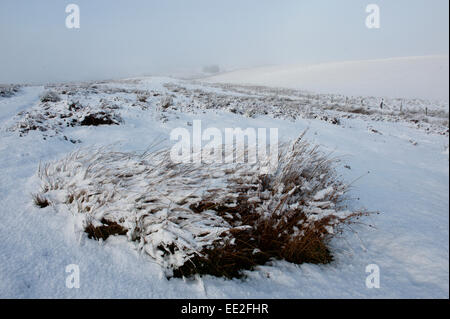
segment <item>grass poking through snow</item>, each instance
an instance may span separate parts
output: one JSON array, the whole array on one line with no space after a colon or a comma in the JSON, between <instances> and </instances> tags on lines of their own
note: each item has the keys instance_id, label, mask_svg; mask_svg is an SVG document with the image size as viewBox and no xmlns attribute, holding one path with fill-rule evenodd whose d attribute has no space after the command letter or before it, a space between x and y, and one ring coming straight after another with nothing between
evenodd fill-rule
<instances>
[{"instance_id":1,"label":"grass poking through snow","mask_svg":"<svg viewBox=\"0 0 450 319\"><path fill-rule=\"evenodd\" d=\"M146 253L164 268L168 277L190 276L196 274L208 274L230 278L242 276L242 271L252 269L273 259L280 259L295 263L328 263L334 258L328 244L331 238L342 231L342 226L367 213L350 211L344 205L347 186L338 179L333 166L335 161L322 153L317 146L311 145L301 137L292 143L280 146L277 170L269 174L262 174L260 163L203 164L173 163L170 159L170 150L141 154L116 152L105 149L82 149L59 161L40 167L38 174L42 181L42 191L34 199L48 198L56 205L68 205L71 210L83 217L83 226L89 238L106 239L111 235L126 235L129 240L135 242L136 248Z\"/></svg>"},{"instance_id":2,"label":"grass poking through snow","mask_svg":"<svg viewBox=\"0 0 450 319\"><path fill-rule=\"evenodd\" d=\"M50 205L50 203L47 198L39 194L33 194L32 196L34 204L39 207L42 208L44 208Z\"/></svg>"}]
</instances>

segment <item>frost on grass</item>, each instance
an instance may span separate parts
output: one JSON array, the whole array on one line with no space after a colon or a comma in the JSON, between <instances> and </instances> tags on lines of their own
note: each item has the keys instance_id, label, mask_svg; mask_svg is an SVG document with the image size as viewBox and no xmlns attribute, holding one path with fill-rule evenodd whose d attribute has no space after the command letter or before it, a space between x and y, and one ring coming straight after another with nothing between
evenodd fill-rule
<instances>
[{"instance_id":1,"label":"frost on grass","mask_svg":"<svg viewBox=\"0 0 450 319\"><path fill-rule=\"evenodd\" d=\"M43 132L44 136L54 136L60 134L65 127L84 126L113 125L119 125L122 121L122 117L116 112L117 106L102 100L98 103L92 104L83 104L77 101L62 100L54 91L50 91L41 96L41 103L28 111L24 111L18 114L20 116L19 120L12 129L20 132L21 136L26 134L30 131L38 131Z\"/></svg>"},{"instance_id":2,"label":"frost on grass","mask_svg":"<svg viewBox=\"0 0 450 319\"><path fill-rule=\"evenodd\" d=\"M321 94L298 90L257 86L247 86L227 84L203 84L197 88L187 87L173 83L168 83L164 85L169 91L178 96L184 96L183 104L176 107L186 112L195 109L222 109L249 117L255 117L259 115L267 115L277 118L290 119L294 120L298 118L315 119L337 125L345 125L342 120L357 118L374 121L405 122L412 126L430 133L436 133L448 136L448 101L430 101L419 99L387 98L362 96L354 97L332 94ZM210 91L213 86L217 91Z\"/></svg>"},{"instance_id":3,"label":"frost on grass","mask_svg":"<svg viewBox=\"0 0 450 319\"><path fill-rule=\"evenodd\" d=\"M48 90L41 95L40 100L40 101L45 103L46 102L59 102L61 99L58 94L54 91L50 90Z\"/></svg>"},{"instance_id":4,"label":"frost on grass","mask_svg":"<svg viewBox=\"0 0 450 319\"><path fill-rule=\"evenodd\" d=\"M24 136L31 131L39 131L44 138L58 136L63 136L65 140L75 141L64 136L64 130L69 127L108 125L119 125L124 123L121 112L130 110L135 111L139 109L145 110L152 108L164 110L170 106L171 100L164 102L169 96L153 91L130 88L110 87L103 83L74 83L72 84L60 84L49 87L40 97L39 101L33 106L17 114L17 122L9 130L20 132L20 136Z\"/></svg>"},{"instance_id":5,"label":"frost on grass","mask_svg":"<svg viewBox=\"0 0 450 319\"><path fill-rule=\"evenodd\" d=\"M44 139L58 136L74 143L80 142L66 136L68 127L107 125L121 125L130 112L147 111L150 116L163 123L178 118L180 114L205 112L226 111L252 118L263 116L284 119L295 120L300 118L324 121L334 125L346 126L346 119L360 118L364 120L377 121L404 122L408 125L430 133L448 136L448 102L437 102L414 99L385 99L374 97L349 97L332 94L320 94L288 89L218 84L211 84L156 78L148 78L103 82L57 84L49 86L36 104L18 113L14 124L9 130L19 132L20 136L25 136L31 131L38 131ZM0 96L13 96L21 87L0 87ZM380 108L382 100L384 106Z\"/></svg>"},{"instance_id":6,"label":"frost on grass","mask_svg":"<svg viewBox=\"0 0 450 319\"><path fill-rule=\"evenodd\" d=\"M36 196L45 197L57 208L61 205L68 205L71 211L81 216L81 225L92 239L106 239L110 235L126 235L129 240L135 243L137 249L147 254L163 267L168 277L190 276L198 273L229 277L240 277L243 269L251 269L272 259L282 259L296 263L326 263L332 261L332 254L328 248L328 241L342 230L342 226L362 216L365 212L353 212L346 209L343 202L347 187L337 179L332 160L322 154L317 147L309 144L301 137L292 143L280 147L278 166L271 174L262 174L261 163L201 164L175 163L170 160L170 150L141 154L111 151L106 148L98 149L81 149L60 160L39 167L38 174L42 182L42 189Z\"/></svg>"},{"instance_id":7,"label":"frost on grass","mask_svg":"<svg viewBox=\"0 0 450 319\"><path fill-rule=\"evenodd\" d=\"M20 86L18 85L0 85L0 97L4 98L8 98L13 96L17 94L20 90Z\"/></svg>"}]
</instances>

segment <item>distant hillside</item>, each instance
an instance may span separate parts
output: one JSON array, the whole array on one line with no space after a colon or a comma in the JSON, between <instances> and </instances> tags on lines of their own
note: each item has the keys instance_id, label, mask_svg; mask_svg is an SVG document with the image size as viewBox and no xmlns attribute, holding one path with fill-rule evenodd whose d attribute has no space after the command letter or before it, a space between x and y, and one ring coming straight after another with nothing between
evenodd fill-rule
<instances>
[{"instance_id":1,"label":"distant hillside","mask_svg":"<svg viewBox=\"0 0 450 319\"><path fill-rule=\"evenodd\" d=\"M209 77L203 80L210 82L259 85L277 87L282 87L307 90L322 93L334 93L348 95L381 96L393 97L420 98L442 100L449 101L449 56L425 56L423 57L408 57L374 60L328 63L313 65L291 65L262 67L238 70Z\"/></svg>"}]
</instances>

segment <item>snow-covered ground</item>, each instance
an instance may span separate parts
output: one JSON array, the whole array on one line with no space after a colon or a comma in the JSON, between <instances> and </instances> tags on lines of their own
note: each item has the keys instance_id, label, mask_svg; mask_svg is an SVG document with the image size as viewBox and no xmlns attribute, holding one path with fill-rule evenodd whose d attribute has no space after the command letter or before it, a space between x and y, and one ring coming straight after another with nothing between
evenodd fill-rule
<instances>
[{"instance_id":1,"label":"snow-covered ground","mask_svg":"<svg viewBox=\"0 0 450 319\"><path fill-rule=\"evenodd\" d=\"M312 65L299 65L271 66L238 70L209 77L205 80L212 82L261 85L311 90L315 92L373 96L420 98L448 101L449 97L448 89L449 83L449 56L424 56L422 57L408 57L372 60L327 63Z\"/></svg>"},{"instance_id":2,"label":"snow-covered ground","mask_svg":"<svg viewBox=\"0 0 450 319\"><path fill-rule=\"evenodd\" d=\"M0 297L39 298L108 298L112 297L161 298L449 298L449 166L448 105L426 104L436 112L426 116L415 109L419 103L415 100L391 101L387 109L379 110L379 100L368 97L365 103L341 96L315 95L298 91L262 88L204 84L164 78L143 78L101 83L56 85L52 88L63 98L60 102L40 103L39 98L45 87L24 87L14 96L0 99ZM38 184L36 174L39 163L59 159L78 148L95 145L106 146L122 151L144 150L159 140L168 146L170 130L179 127L191 129L192 120L201 120L204 127L231 128L237 127L278 128L280 139L286 141L295 138L308 128L306 137L340 158L338 170L345 182L352 183L349 205L381 213L365 220L365 225L356 226L331 242L336 260L327 265L295 264L277 262L259 267L244 279L228 280L209 276L193 279L166 279L162 268L145 255L139 254L123 235L111 237L104 242L92 241L75 230L76 218L67 211L56 211L52 206L40 209L33 205L31 194L37 192ZM120 125L85 126L79 125L84 115L108 111L116 115ZM78 264L80 268L80 289L66 289L66 266L70 264ZM376 263L380 269L380 289L366 289L366 267Z\"/></svg>"}]
</instances>

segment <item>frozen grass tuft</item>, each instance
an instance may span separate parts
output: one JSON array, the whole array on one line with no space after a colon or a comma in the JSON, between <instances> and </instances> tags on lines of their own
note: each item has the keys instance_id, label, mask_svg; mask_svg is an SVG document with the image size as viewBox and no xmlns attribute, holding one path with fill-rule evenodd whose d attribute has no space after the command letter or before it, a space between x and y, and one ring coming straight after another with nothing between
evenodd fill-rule
<instances>
[{"instance_id":1,"label":"frozen grass tuft","mask_svg":"<svg viewBox=\"0 0 450 319\"><path fill-rule=\"evenodd\" d=\"M82 226L90 238L105 239L112 235L126 235L130 241L135 242L136 248L150 256L165 269L167 276L189 276L200 273L231 278L242 276L242 270L251 269L272 259L282 259L296 263L329 263L333 258L328 246L329 239L342 231L342 226L367 213L348 211L343 203L347 186L338 179L333 167L334 161L320 152L317 146L310 145L302 136L291 144L281 145L277 169L271 174L262 174L261 163L203 164L173 163L170 159L170 150L141 154L116 152L106 149L82 149L69 155L63 159L40 167L38 174L42 181L42 190L39 195L50 199L56 205L68 205L72 211L83 216Z\"/></svg>"},{"instance_id":2,"label":"frozen grass tuft","mask_svg":"<svg viewBox=\"0 0 450 319\"><path fill-rule=\"evenodd\" d=\"M41 102L59 102L61 99L59 95L55 91L49 90L42 94L40 98Z\"/></svg>"},{"instance_id":3,"label":"frozen grass tuft","mask_svg":"<svg viewBox=\"0 0 450 319\"><path fill-rule=\"evenodd\" d=\"M41 208L44 208L50 205L50 203L47 198L39 194L33 194L33 201L35 205Z\"/></svg>"},{"instance_id":4,"label":"frozen grass tuft","mask_svg":"<svg viewBox=\"0 0 450 319\"><path fill-rule=\"evenodd\" d=\"M11 97L15 95L20 91L21 87L18 85L0 85L0 97L3 98L7 98Z\"/></svg>"}]
</instances>

